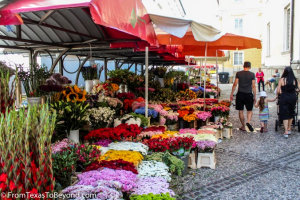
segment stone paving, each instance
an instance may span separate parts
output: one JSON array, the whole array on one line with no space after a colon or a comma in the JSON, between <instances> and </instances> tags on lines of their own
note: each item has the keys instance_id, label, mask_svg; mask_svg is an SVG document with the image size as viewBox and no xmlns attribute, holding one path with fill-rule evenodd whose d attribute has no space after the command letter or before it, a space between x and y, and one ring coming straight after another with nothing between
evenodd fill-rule
<instances>
[{"instance_id":1,"label":"stone paving","mask_svg":"<svg viewBox=\"0 0 300 200\"><path fill-rule=\"evenodd\" d=\"M234 124L233 138L224 140L218 144L216 151L217 165L215 170L204 168L189 171L187 175L183 177L175 177L172 186L178 195L178 199L186 200L215 199L225 200L230 199L244 199L248 200L257 199L268 199L272 200L283 199L300 200L300 135L296 126L291 136L287 139L282 137L283 129L282 127L275 133L275 121L277 118L277 107L275 102L269 104L271 117L269 121L269 131L266 133L250 133L238 131L236 128L240 126L237 113L232 105L231 109L230 120ZM221 99L228 99L233 84L225 84L220 86L222 93ZM254 127L259 128L258 113L258 109L254 109L253 122ZM275 96L272 93L268 93L269 96Z\"/></svg>"}]
</instances>

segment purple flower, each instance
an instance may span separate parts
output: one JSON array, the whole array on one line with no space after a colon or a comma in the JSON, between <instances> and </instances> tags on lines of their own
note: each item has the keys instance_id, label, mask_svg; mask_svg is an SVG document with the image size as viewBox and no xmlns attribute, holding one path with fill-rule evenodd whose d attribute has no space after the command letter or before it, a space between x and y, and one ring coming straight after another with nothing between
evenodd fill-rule
<instances>
[{"instance_id":1,"label":"purple flower","mask_svg":"<svg viewBox=\"0 0 300 200\"><path fill-rule=\"evenodd\" d=\"M144 178L139 178L137 182L137 186L133 189L133 194L141 195L146 194L152 193L155 194L168 193L172 196L175 196L175 193L170 189L169 188L169 183L164 178L160 177L142 177Z\"/></svg>"},{"instance_id":2,"label":"purple flower","mask_svg":"<svg viewBox=\"0 0 300 200\"><path fill-rule=\"evenodd\" d=\"M197 141L196 144L199 149L205 151L210 151L215 148L216 144L216 142L212 141Z\"/></svg>"},{"instance_id":3,"label":"purple flower","mask_svg":"<svg viewBox=\"0 0 300 200\"><path fill-rule=\"evenodd\" d=\"M94 143L94 145L98 145L104 147L108 147L109 144L113 142L112 141L108 139L105 139L101 140L97 141L99 142Z\"/></svg>"}]
</instances>

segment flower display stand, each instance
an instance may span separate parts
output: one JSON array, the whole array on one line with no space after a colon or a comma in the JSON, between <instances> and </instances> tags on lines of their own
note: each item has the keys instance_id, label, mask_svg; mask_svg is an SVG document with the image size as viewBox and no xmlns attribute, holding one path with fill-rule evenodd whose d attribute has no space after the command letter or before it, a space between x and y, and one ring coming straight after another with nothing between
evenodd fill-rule
<instances>
[{"instance_id":1,"label":"flower display stand","mask_svg":"<svg viewBox=\"0 0 300 200\"><path fill-rule=\"evenodd\" d=\"M223 137L223 129L217 129L217 131L215 135L216 139L222 139Z\"/></svg>"},{"instance_id":2,"label":"flower display stand","mask_svg":"<svg viewBox=\"0 0 300 200\"><path fill-rule=\"evenodd\" d=\"M222 134L224 138L230 139L232 136L232 128L223 128L223 130Z\"/></svg>"},{"instance_id":3,"label":"flower display stand","mask_svg":"<svg viewBox=\"0 0 300 200\"><path fill-rule=\"evenodd\" d=\"M214 151L211 153L198 153L197 166L197 168L208 167L212 169L215 169L216 163L215 153Z\"/></svg>"},{"instance_id":4,"label":"flower display stand","mask_svg":"<svg viewBox=\"0 0 300 200\"><path fill-rule=\"evenodd\" d=\"M195 151L191 151L191 152L189 156L188 167L193 169L197 169L196 159L196 155Z\"/></svg>"}]
</instances>

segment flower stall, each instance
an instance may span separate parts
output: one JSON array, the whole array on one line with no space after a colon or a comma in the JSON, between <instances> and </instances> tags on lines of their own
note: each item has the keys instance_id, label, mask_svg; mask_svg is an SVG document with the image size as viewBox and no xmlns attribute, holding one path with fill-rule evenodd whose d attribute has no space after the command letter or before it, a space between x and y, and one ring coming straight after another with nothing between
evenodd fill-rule
<instances>
[{"instance_id":1,"label":"flower stall","mask_svg":"<svg viewBox=\"0 0 300 200\"><path fill-rule=\"evenodd\" d=\"M145 117L144 78L126 70L110 71L110 78L104 83L87 84L88 91L70 83L68 79L58 74L43 74L44 78L35 87L40 89L34 91L33 96L47 96L47 101L41 102L42 106L29 105L18 113L12 110L8 115L13 115L16 119L27 108L28 115L35 113L36 120L43 120L40 124L27 125L28 130L43 130L45 134L51 131L52 138L48 135L26 143L25 148L33 152L31 142L44 146L49 153L45 155L41 152L30 160L36 159L30 168L19 167L20 170L36 169L37 173L41 173L40 167L52 160L51 164L44 168L45 172L49 174L49 178L44 180L45 186L27 187L25 191L36 192L56 191L70 195L80 193L84 195L93 194L96 199L141 199L145 198L176 199L176 192L169 187L173 176L184 176L190 167L194 169L204 167L209 167L213 169L216 167L215 150L218 140L222 138L222 134L228 138L226 134L230 128L230 123L228 119L230 102L220 101L215 98L207 98L204 102L201 86L190 86L177 79L173 82L176 87L166 81L158 80L165 71L159 68L151 79L149 91L151 93L148 108L148 118ZM16 187L19 183L16 177L8 177L7 171L1 170L1 176L13 181ZM83 69L84 76L86 80L94 79L90 72L93 68ZM6 170L10 163L0 163ZM4 137L3 133L14 129L2 130L0 136ZM207 92L216 92L215 88L211 87ZM32 136L23 139L28 140L36 133L28 131ZM23 124L15 127L20 131ZM4 192L13 190L7 187ZM5 122L6 117L2 114L1 116ZM53 143L43 144L47 140ZM1 81L1 87L6 87ZM10 108L7 102L5 108ZM51 167L53 171L46 171ZM43 164L38 160L43 159ZM46 131L45 127L50 127ZM13 138L8 138L13 142Z\"/></svg>"}]
</instances>

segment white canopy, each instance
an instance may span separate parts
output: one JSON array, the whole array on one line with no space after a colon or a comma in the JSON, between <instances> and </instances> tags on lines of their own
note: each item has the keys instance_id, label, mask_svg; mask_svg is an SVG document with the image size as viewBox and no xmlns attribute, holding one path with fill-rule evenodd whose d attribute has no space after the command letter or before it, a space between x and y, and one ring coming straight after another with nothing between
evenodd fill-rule
<instances>
[{"instance_id":1,"label":"white canopy","mask_svg":"<svg viewBox=\"0 0 300 200\"><path fill-rule=\"evenodd\" d=\"M167 33L175 36L181 38L188 32L191 31L196 41L210 42L219 39L225 33L221 33L221 31L212 26L191 20L176 18L159 15L153 14L149 14L150 17L152 21L155 25L156 27Z\"/></svg>"}]
</instances>

